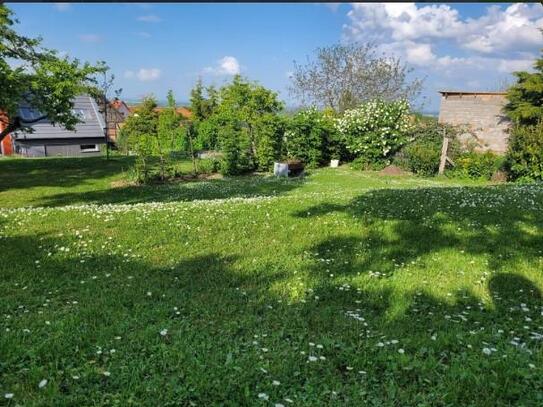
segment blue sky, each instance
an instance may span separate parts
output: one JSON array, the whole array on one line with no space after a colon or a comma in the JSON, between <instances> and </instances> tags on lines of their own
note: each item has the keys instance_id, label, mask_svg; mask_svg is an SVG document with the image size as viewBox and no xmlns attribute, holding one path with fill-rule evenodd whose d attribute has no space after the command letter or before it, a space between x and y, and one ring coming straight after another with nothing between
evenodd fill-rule
<instances>
[{"instance_id":1,"label":"blue sky","mask_svg":"<svg viewBox=\"0 0 543 407\"><path fill-rule=\"evenodd\" d=\"M9 4L20 21L17 31L32 36L42 36L46 46L87 61L105 60L116 77L116 87L123 87L122 97L133 100L151 92L163 100L168 89L173 89L178 101L187 101L190 90L199 76L207 83L222 84L238 72L279 92L281 98L291 106L297 103L288 96L289 73L293 68L293 60L303 61L316 47L330 45L338 42L375 41L383 51L397 55L414 68L413 74L425 78L423 97L425 110L436 111L439 105L438 89L494 89L509 78L512 71L529 67L543 45L543 37L536 28L543 27L543 7L539 4L374 4L70 4Z\"/></svg>"}]
</instances>

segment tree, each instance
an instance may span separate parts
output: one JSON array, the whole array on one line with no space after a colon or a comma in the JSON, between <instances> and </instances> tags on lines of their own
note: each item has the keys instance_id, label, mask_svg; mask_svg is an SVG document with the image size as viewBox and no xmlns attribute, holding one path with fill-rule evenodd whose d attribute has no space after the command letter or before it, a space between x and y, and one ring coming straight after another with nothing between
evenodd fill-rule
<instances>
[{"instance_id":1,"label":"tree","mask_svg":"<svg viewBox=\"0 0 543 407\"><path fill-rule=\"evenodd\" d=\"M156 136L157 132L158 119L158 115L156 111L157 103L154 97L148 96L143 99L137 110L126 119L119 133L118 142L120 147L126 150L130 149L130 141L137 137L145 135Z\"/></svg>"},{"instance_id":2,"label":"tree","mask_svg":"<svg viewBox=\"0 0 543 407\"><path fill-rule=\"evenodd\" d=\"M97 96L99 93L96 75L106 71L106 67L103 62L93 65L86 62L82 64L78 59L71 60L67 57L60 57L56 51L41 47L41 38L30 38L17 34L11 27L19 22L13 18L13 13L4 5L0 5L0 90L0 109L7 118L3 119L6 125L5 130L0 133L0 141L8 134L19 129L31 130L28 126L40 120L46 118L54 124L59 124L70 130L74 129L76 124L80 122L80 118L72 112L74 96L85 93ZM21 103L26 103L39 112L39 116L27 121L19 115L18 108Z\"/></svg>"},{"instance_id":3,"label":"tree","mask_svg":"<svg viewBox=\"0 0 543 407\"><path fill-rule=\"evenodd\" d=\"M308 58L307 65L300 65L294 62L294 70L291 79L290 93L301 100L304 105L313 105L331 108L338 112L353 108L366 101L378 99L390 101L400 99L412 100L419 95L422 85L422 80L418 79L409 80L408 76L413 71L398 58L377 54L377 48L373 43L366 44L336 45L316 49L314 61Z\"/></svg>"},{"instance_id":4,"label":"tree","mask_svg":"<svg viewBox=\"0 0 543 407\"><path fill-rule=\"evenodd\" d=\"M170 89L167 95L168 106L159 113L157 123L157 130L156 134L157 140L156 144L157 148L156 152L159 158L160 171L162 180L165 179L166 166L170 153L175 150L183 148L185 152L187 146L181 146L183 137L181 125L181 117L176 110L176 102L172 91Z\"/></svg>"},{"instance_id":5,"label":"tree","mask_svg":"<svg viewBox=\"0 0 543 407\"><path fill-rule=\"evenodd\" d=\"M250 82L244 79L239 75L235 75L231 84L222 87L219 92L219 103L216 109L218 116L229 120L233 120L237 122L234 127L241 127L243 133L248 142L252 164L254 168L258 167L257 157L258 153L257 141L260 137L256 132L258 126L263 124L262 117L267 115L269 120L269 115L276 117L279 112L283 109L283 103L279 101L277 93L270 90L256 83Z\"/></svg>"},{"instance_id":6,"label":"tree","mask_svg":"<svg viewBox=\"0 0 543 407\"><path fill-rule=\"evenodd\" d=\"M525 71L516 72L514 73L517 79L516 83L508 89L507 96L508 103L506 105L504 110L508 117L517 125L535 125L543 120L543 56L534 62L534 72L530 73Z\"/></svg>"},{"instance_id":7,"label":"tree","mask_svg":"<svg viewBox=\"0 0 543 407\"><path fill-rule=\"evenodd\" d=\"M192 115L194 121L202 121L209 117L214 111L217 105L217 101L218 95L216 89L212 86L204 88L202 81L199 78L194 87L191 91L191 95L190 99Z\"/></svg>"}]
</instances>

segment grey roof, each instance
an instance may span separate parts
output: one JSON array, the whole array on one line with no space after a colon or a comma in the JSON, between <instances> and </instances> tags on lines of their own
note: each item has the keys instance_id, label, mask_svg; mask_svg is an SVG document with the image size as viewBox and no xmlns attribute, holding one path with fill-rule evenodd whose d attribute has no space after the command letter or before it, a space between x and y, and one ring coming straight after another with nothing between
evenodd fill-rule
<instances>
[{"instance_id":1,"label":"grey roof","mask_svg":"<svg viewBox=\"0 0 543 407\"><path fill-rule=\"evenodd\" d=\"M47 119L41 120L28 126L35 130L32 132L18 131L14 133L16 140L28 140L67 139L104 138L104 128L105 126L102 114L100 113L97 105L93 98L87 95L79 95L74 100L73 110L83 114L83 121L75 126L75 131L68 130L58 125L53 126ZM26 116L33 114L39 116L38 112L32 110L30 106L26 105L20 105L18 113L24 120Z\"/></svg>"}]
</instances>

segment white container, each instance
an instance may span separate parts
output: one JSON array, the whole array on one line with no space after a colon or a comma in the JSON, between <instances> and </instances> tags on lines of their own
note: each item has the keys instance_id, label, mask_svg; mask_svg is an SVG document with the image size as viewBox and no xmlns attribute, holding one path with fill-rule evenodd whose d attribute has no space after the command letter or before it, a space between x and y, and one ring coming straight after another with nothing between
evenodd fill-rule
<instances>
[{"instance_id":1,"label":"white container","mask_svg":"<svg viewBox=\"0 0 543 407\"><path fill-rule=\"evenodd\" d=\"M337 159L332 159L330 163L330 167L333 168L337 168L339 165L339 160Z\"/></svg>"},{"instance_id":2,"label":"white container","mask_svg":"<svg viewBox=\"0 0 543 407\"><path fill-rule=\"evenodd\" d=\"M274 175L280 177L288 177L288 164L286 163L281 163L275 162L274 165Z\"/></svg>"}]
</instances>

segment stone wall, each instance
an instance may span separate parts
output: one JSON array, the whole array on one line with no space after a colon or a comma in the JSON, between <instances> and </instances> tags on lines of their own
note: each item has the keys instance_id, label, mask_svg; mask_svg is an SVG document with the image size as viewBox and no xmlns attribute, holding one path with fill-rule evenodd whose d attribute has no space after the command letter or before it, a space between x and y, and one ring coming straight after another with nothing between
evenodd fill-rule
<instances>
[{"instance_id":1,"label":"stone wall","mask_svg":"<svg viewBox=\"0 0 543 407\"><path fill-rule=\"evenodd\" d=\"M482 151L489 150L500 154L505 152L507 148L508 132L510 121L502 114L502 109L506 102L505 94L501 93L478 93L442 92L439 120L442 123L446 123L459 126L466 128L466 132L462 138L466 143L471 141L477 144L476 149Z\"/></svg>"}]
</instances>

